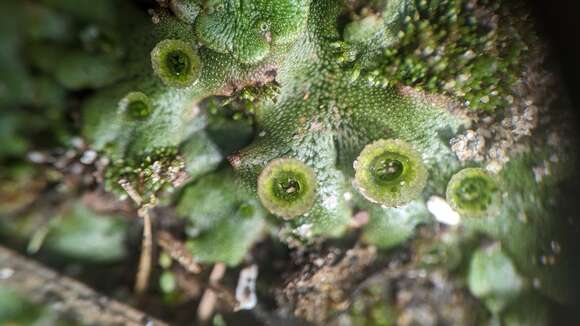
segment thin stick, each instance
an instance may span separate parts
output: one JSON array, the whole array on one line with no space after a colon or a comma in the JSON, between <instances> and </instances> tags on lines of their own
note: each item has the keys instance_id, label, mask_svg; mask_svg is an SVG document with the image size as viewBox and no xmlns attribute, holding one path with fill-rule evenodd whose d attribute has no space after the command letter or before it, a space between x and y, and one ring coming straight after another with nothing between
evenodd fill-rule
<instances>
[{"instance_id":1,"label":"thin stick","mask_svg":"<svg viewBox=\"0 0 580 326\"><path fill-rule=\"evenodd\" d=\"M143 202L143 200L141 196L134 188L127 179L122 179L118 181L119 184L136 204L137 206L141 206Z\"/></svg>"},{"instance_id":2,"label":"thin stick","mask_svg":"<svg viewBox=\"0 0 580 326\"><path fill-rule=\"evenodd\" d=\"M140 258L135 287L135 292L138 294L143 294L147 289L151 272L153 244L152 237L152 227L151 218L149 212L149 207L146 205L138 210L138 215L143 218L144 225L143 232L143 238Z\"/></svg>"},{"instance_id":3,"label":"thin stick","mask_svg":"<svg viewBox=\"0 0 580 326\"><path fill-rule=\"evenodd\" d=\"M145 204L142 197L126 179L121 179L118 183L126 192L136 205L140 206L138 214L143 220L144 225L143 232L143 236L141 252L135 286L135 292L138 294L143 294L147 289L151 272L153 244L152 237L152 224L150 214L149 212L150 208L154 206L154 203L149 203Z\"/></svg>"},{"instance_id":4,"label":"thin stick","mask_svg":"<svg viewBox=\"0 0 580 326\"><path fill-rule=\"evenodd\" d=\"M216 292L209 287L204 293L200 302L197 312L197 317L199 322L203 324L207 322L212 315L218 298ZM225 273L226 267L224 263L216 263L213 268L210 275L209 280L210 285L216 285L223 277Z\"/></svg>"},{"instance_id":5,"label":"thin stick","mask_svg":"<svg viewBox=\"0 0 580 326\"><path fill-rule=\"evenodd\" d=\"M189 272L193 274L199 274L202 270L201 266L196 262L190 252L186 248L184 243L174 238L172 234L168 232L164 231L160 231L157 236L157 242L161 248L163 248L169 255Z\"/></svg>"}]
</instances>

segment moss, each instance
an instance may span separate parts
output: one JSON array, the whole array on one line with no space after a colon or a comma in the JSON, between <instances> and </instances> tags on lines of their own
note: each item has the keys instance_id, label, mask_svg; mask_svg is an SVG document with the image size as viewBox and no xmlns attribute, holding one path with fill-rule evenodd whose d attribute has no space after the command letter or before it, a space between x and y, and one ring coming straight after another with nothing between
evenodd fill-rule
<instances>
[{"instance_id":1,"label":"moss","mask_svg":"<svg viewBox=\"0 0 580 326\"><path fill-rule=\"evenodd\" d=\"M225 53L230 53L238 60L244 63L255 63L264 59L270 53L270 47L291 42L296 39L303 28L308 12L307 0L284 0L280 1L264 0L249 2L241 2L230 0L207 1L195 23L196 33L202 43L214 51Z\"/></svg>"},{"instance_id":2,"label":"moss","mask_svg":"<svg viewBox=\"0 0 580 326\"><path fill-rule=\"evenodd\" d=\"M390 13L395 7L398 15L385 15L386 26L395 41L372 60L377 63L361 70L361 77L373 84L414 86L430 92L443 93L456 97L469 108L487 110L502 108L510 104L510 98L516 95L514 89L530 55L531 43L536 40L530 36L530 23L525 19L527 11L511 1L481 1L475 6L468 1L428 1L424 0L410 1L394 1L384 14ZM354 25L349 25L345 31L345 39L349 39ZM353 22L352 24L364 24L361 22Z\"/></svg>"},{"instance_id":3,"label":"moss","mask_svg":"<svg viewBox=\"0 0 580 326\"><path fill-rule=\"evenodd\" d=\"M561 302L574 302L570 241L565 235L570 229L558 214L559 184L567 180L571 159L546 128L560 115L547 106L548 98L533 98L535 83L544 88L543 70L529 63L543 60L541 43L536 39L524 11L513 1L424 0L362 1L305 0L211 1L179 0L165 2L148 13L128 1L102 1L87 6L88 1L46 0L33 3L3 2L0 6L0 161L18 166L27 151L40 147L73 143L70 135L79 131L89 148L98 152L106 189L122 197L128 194L118 182L122 181L149 202L177 205L177 212L187 221L187 244L193 255L203 263L223 262L233 266L243 261L254 244L265 234L297 246L348 234L335 242L343 243L360 234L364 242L387 250L407 243L412 252L423 233L417 234L417 225L453 235L455 240L431 247L423 262L454 271L495 312L506 310L505 318L518 318L522 285L537 284L537 295ZM508 161L494 177L476 166L494 167L492 161L466 162L457 159L449 140L468 129L481 134L490 149L508 133L513 146L500 155ZM441 226L424 204L429 198L446 196L449 204L462 215L458 226ZM386 306L371 305L357 312L360 323L387 323L393 318ZM10 170L9 186L0 187L1 196L33 187L30 179ZM472 243L482 235L502 245L491 254ZM68 245L89 227L101 233L103 227L69 218L84 231L62 241ZM4 211L13 211L30 202L30 196L21 196ZM524 130L529 137L519 137L520 123L540 124L541 128ZM92 215L83 207L71 209L70 215ZM465 274L466 260L475 275ZM501 272L505 282L491 282ZM289 220L283 221L272 216L266 224L269 213ZM22 229L34 229L35 219ZM166 275L164 288L173 287ZM555 128L564 135L564 123ZM182 190L173 191L189 180ZM227 168L226 156L234 171Z\"/></svg>"},{"instance_id":4,"label":"moss","mask_svg":"<svg viewBox=\"0 0 580 326\"><path fill-rule=\"evenodd\" d=\"M252 245L261 235L264 229L266 212L254 197L239 190L241 186L230 171L222 171L204 177L197 182L187 187L180 199L177 208L178 214L187 218L190 237L187 245L193 256L202 262L223 262L229 265L237 265L244 257Z\"/></svg>"},{"instance_id":5,"label":"moss","mask_svg":"<svg viewBox=\"0 0 580 326\"><path fill-rule=\"evenodd\" d=\"M468 283L470 289L473 294L484 301L493 314L498 314L519 296L525 287L525 283L517 271L511 259L504 254L499 246L494 246L489 248L477 250L472 256L469 270Z\"/></svg>"},{"instance_id":6,"label":"moss","mask_svg":"<svg viewBox=\"0 0 580 326\"><path fill-rule=\"evenodd\" d=\"M574 259L567 255L573 255L573 242L574 236L564 215L560 215L562 194L556 185L569 177L570 169L564 167L574 163L565 147L561 147L555 152L559 157L568 159L552 163L552 173L539 182L535 178L533 168L546 162L552 154L545 148L537 148L531 152L514 157L499 176L503 182L505 188L500 212L495 219L471 219L464 221L468 232L481 232L501 242L505 252L509 254L523 275L531 281L535 281L539 291L560 302L569 302L575 300L576 294L571 288L576 285ZM565 246L569 250L562 250Z\"/></svg>"},{"instance_id":7,"label":"moss","mask_svg":"<svg viewBox=\"0 0 580 326\"><path fill-rule=\"evenodd\" d=\"M57 65L54 72L56 80L69 89L74 90L79 90L89 88L98 88L109 85L121 79L123 72L122 68L116 59L107 56L90 54L82 52L70 52L58 59L61 63Z\"/></svg>"},{"instance_id":8,"label":"moss","mask_svg":"<svg viewBox=\"0 0 580 326\"><path fill-rule=\"evenodd\" d=\"M419 98L406 96L396 89L388 87L372 86L361 80L352 80L351 72L343 68L340 63L340 44L335 27L318 23L337 16L338 6L325 2L313 4L308 29L312 36L294 47L288 55L288 59L280 69L278 80L280 84L280 97L277 102L265 101L256 110L257 137L253 144L229 157L230 161L249 184L254 183L265 162L285 155L297 158L309 165L314 169L319 184L317 200L308 215L296 221L297 225L311 226L314 234L338 235L344 230L351 214L349 205L343 198L344 193L353 191L347 180L353 175L353 162L366 145L382 138L396 138L409 143L430 160L446 155L447 151L436 134L439 128L455 129L463 122L441 108L433 106Z\"/></svg>"},{"instance_id":9,"label":"moss","mask_svg":"<svg viewBox=\"0 0 580 326\"><path fill-rule=\"evenodd\" d=\"M369 215L369 223L363 227L363 239L369 243L377 246L382 249L389 249L394 247L400 245L414 235L415 228L420 224L429 221L429 214L422 203L416 201L400 208L392 208L369 205L367 212Z\"/></svg>"},{"instance_id":10,"label":"moss","mask_svg":"<svg viewBox=\"0 0 580 326\"><path fill-rule=\"evenodd\" d=\"M58 253L62 256L80 261L96 263L106 263L117 262L123 259L127 254L125 246L127 225L121 217L115 216L100 215L93 212L81 203L74 203L63 212L61 216L56 216L54 224L50 229L44 245L47 249Z\"/></svg>"},{"instance_id":11,"label":"moss","mask_svg":"<svg viewBox=\"0 0 580 326\"><path fill-rule=\"evenodd\" d=\"M177 148L171 147L165 148L158 148L153 151L142 156L133 158L126 160L120 160L112 162L111 166L106 170L107 190L115 192L127 197L127 193L120 183L126 183L132 187L145 201L153 200L157 192L172 182L185 167L185 162L178 154Z\"/></svg>"},{"instance_id":12,"label":"moss","mask_svg":"<svg viewBox=\"0 0 580 326\"><path fill-rule=\"evenodd\" d=\"M0 224L0 233L4 239L10 239L17 243L28 244L27 250L35 252L41 249L50 255L67 259L82 264L110 264L122 261L128 255L126 247L128 224L123 217L115 214L98 213L89 208L80 200L73 200L65 203L60 207L62 211L54 212L34 212L20 211L17 219L3 218ZM11 214L5 211L1 214Z\"/></svg>"},{"instance_id":13,"label":"moss","mask_svg":"<svg viewBox=\"0 0 580 326\"><path fill-rule=\"evenodd\" d=\"M189 140L182 144L180 151L182 154L185 165L185 169L191 179L195 179L199 176L212 171L215 170L219 163L223 160L223 156L220 150L204 131L200 131L192 136Z\"/></svg>"}]
</instances>

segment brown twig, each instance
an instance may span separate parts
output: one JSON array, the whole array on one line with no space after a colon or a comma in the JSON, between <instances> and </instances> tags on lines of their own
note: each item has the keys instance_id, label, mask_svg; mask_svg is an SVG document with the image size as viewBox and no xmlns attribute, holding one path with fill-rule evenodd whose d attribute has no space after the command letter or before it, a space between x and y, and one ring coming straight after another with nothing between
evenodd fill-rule
<instances>
[{"instance_id":1,"label":"brown twig","mask_svg":"<svg viewBox=\"0 0 580 326\"><path fill-rule=\"evenodd\" d=\"M138 212L138 216L142 218L144 223L143 232L143 236L141 252L135 285L135 292L138 294L142 294L147 290L152 266L153 245L152 236L152 225L150 213L150 209L154 207L156 203L145 203L142 197L126 179L121 179L118 183L135 203L135 204L139 206Z\"/></svg>"},{"instance_id":2,"label":"brown twig","mask_svg":"<svg viewBox=\"0 0 580 326\"><path fill-rule=\"evenodd\" d=\"M143 200L141 196L134 188L127 179L122 179L118 181L119 185L123 188L130 198L134 201L136 205L141 206L143 202Z\"/></svg>"},{"instance_id":3,"label":"brown twig","mask_svg":"<svg viewBox=\"0 0 580 326\"><path fill-rule=\"evenodd\" d=\"M0 286L12 288L34 303L43 305L48 309L55 309L59 315L72 317L81 324L100 325L127 325L131 326L144 325L150 325L161 326L166 324L147 315L127 305L99 294L92 289L81 283L66 276L62 276L42 265L32 261L10 250L0 246Z\"/></svg>"},{"instance_id":4,"label":"brown twig","mask_svg":"<svg viewBox=\"0 0 580 326\"><path fill-rule=\"evenodd\" d=\"M187 249L184 243L178 240L170 233L166 231L160 231L157 236L157 242L161 248L163 248L169 255L189 272L193 274L198 274L202 271L202 267L196 262L191 254Z\"/></svg>"},{"instance_id":5,"label":"brown twig","mask_svg":"<svg viewBox=\"0 0 580 326\"><path fill-rule=\"evenodd\" d=\"M142 246L139 264L135 286L135 293L142 294L147 290L152 267L153 244L152 235L152 229L150 211L150 207L147 205L139 209L138 214L143 220L144 224Z\"/></svg>"},{"instance_id":6,"label":"brown twig","mask_svg":"<svg viewBox=\"0 0 580 326\"><path fill-rule=\"evenodd\" d=\"M197 313L197 317L200 323L203 324L207 322L212 315L218 298L217 294L212 288L208 288L204 293L198 307ZM226 267L224 263L218 263L214 265L209 278L209 282L210 286L216 286L223 277L226 271Z\"/></svg>"}]
</instances>

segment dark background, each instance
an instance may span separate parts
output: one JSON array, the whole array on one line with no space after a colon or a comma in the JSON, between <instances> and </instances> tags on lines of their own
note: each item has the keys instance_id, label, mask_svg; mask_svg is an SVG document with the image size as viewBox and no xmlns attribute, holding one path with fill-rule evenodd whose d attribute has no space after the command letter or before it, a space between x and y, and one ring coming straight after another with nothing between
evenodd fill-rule
<instances>
[{"instance_id":1,"label":"dark background","mask_svg":"<svg viewBox=\"0 0 580 326\"><path fill-rule=\"evenodd\" d=\"M580 121L579 117L580 97L580 0L528 0L533 9L539 31L544 34L551 44L553 51L553 57L558 63L569 94L574 102L575 116L577 127Z\"/></svg>"},{"instance_id":2,"label":"dark background","mask_svg":"<svg viewBox=\"0 0 580 326\"><path fill-rule=\"evenodd\" d=\"M538 29L551 44L552 58L557 63L569 95L573 102L576 136L576 144L580 144L580 131L580 83L580 0L526 0L531 4ZM580 170L577 166L575 179L563 186L563 193L568 195L561 200L564 212L573 216L578 220L579 216L577 205L580 195ZM556 319L559 325L580 325L577 314L570 311L561 311ZM576 252L580 253L580 238L576 237ZM580 254L575 262L576 270L580 270ZM577 297L580 297L580 281L576 286ZM580 302L575 302L576 309L580 309Z\"/></svg>"}]
</instances>

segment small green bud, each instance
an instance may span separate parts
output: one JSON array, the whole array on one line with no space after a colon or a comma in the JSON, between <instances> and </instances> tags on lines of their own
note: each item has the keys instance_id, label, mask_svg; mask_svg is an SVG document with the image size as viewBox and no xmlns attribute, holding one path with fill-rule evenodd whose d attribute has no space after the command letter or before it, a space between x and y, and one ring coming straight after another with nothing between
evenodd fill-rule
<instances>
[{"instance_id":1,"label":"small green bud","mask_svg":"<svg viewBox=\"0 0 580 326\"><path fill-rule=\"evenodd\" d=\"M154 72L167 86L181 87L185 87L189 86L199 78L202 64L200 58L195 50L189 43L179 40L173 40L169 39L159 42L151 52L151 59Z\"/></svg>"},{"instance_id":2,"label":"small green bud","mask_svg":"<svg viewBox=\"0 0 580 326\"><path fill-rule=\"evenodd\" d=\"M130 120L143 120L149 117L153 110L152 105L148 96L141 92L129 92L119 103L119 112L125 117Z\"/></svg>"},{"instance_id":3,"label":"small green bud","mask_svg":"<svg viewBox=\"0 0 580 326\"><path fill-rule=\"evenodd\" d=\"M354 164L355 172L355 185L364 197L370 201L392 207L400 206L409 202L419 195L426 183L427 173L420 155L407 143L401 140L386 140L382 139L368 145L364 148Z\"/></svg>"},{"instance_id":4,"label":"small green bud","mask_svg":"<svg viewBox=\"0 0 580 326\"><path fill-rule=\"evenodd\" d=\"M261 173L258 179L258 195L263 205L272 213L280 216L286 219L290 219L303 214L309 211L313 205L316 195L316 182L314 171L308 166L298 160L290 158L283 158L271 161L264 169Z\"/></svg>"},{"instance_id":5,"label":"small green bud","mask_svg":"<svg viewBox=\"0 0 580 326\"><path fill-rule=\"evenodd\" d=\"M163 293L171 293L175 291L176 289L176 280L174 275L169 271L164 271L161 275L159 281L159 285Z\"/></svg>"},{"instance_id":6,"label":"small green bud","mask_svg":"<svg viewBox=\"0 0 580 326\"><path fill-rule=\"evenodd\" d=\"M446 194L447 200L460 214L477 217L484 216L492 212L493 209L496 208L500 199L500 195L497 182L494 178L481 168L466 168L455 174L448 183Z\"/></svg>"}]
</instances>

